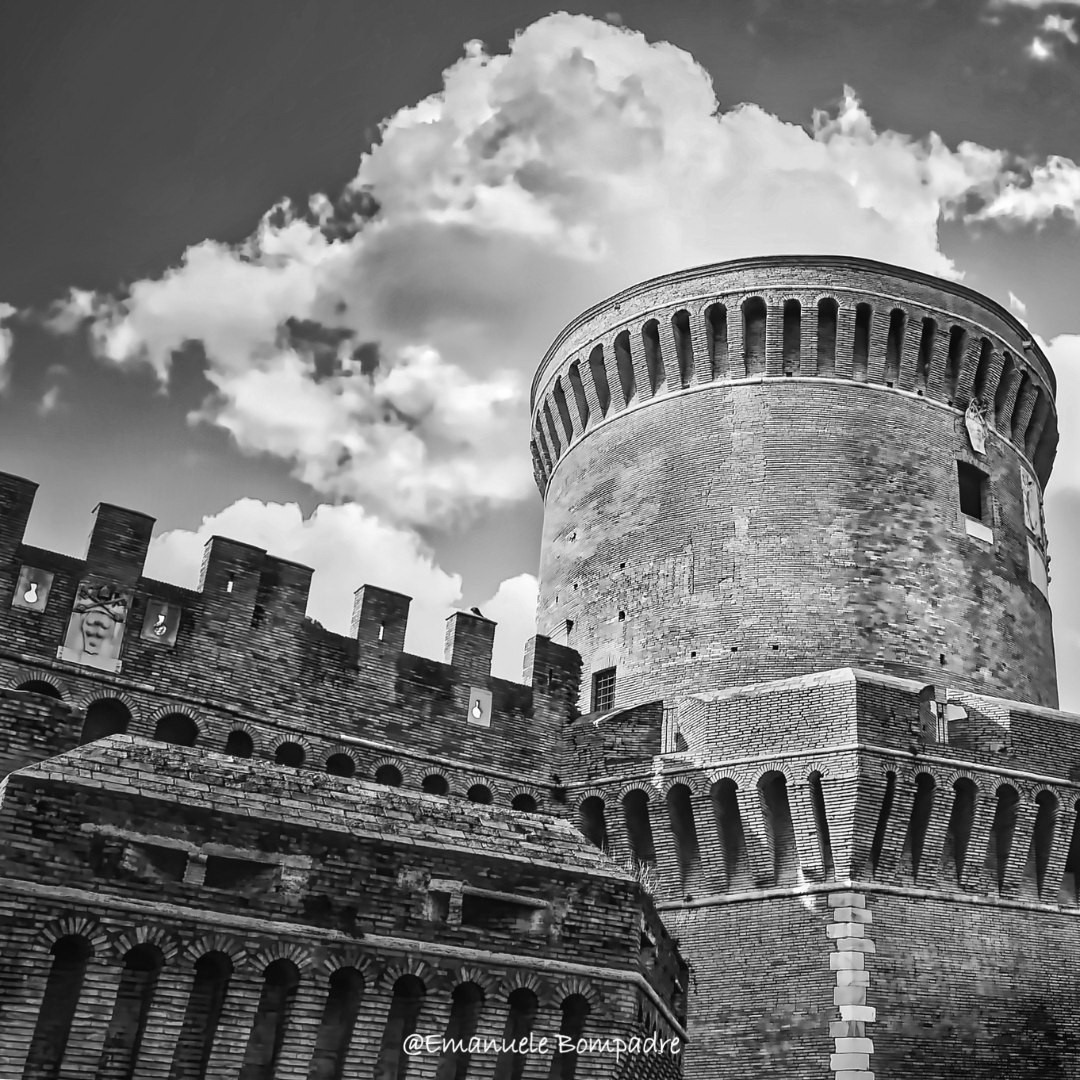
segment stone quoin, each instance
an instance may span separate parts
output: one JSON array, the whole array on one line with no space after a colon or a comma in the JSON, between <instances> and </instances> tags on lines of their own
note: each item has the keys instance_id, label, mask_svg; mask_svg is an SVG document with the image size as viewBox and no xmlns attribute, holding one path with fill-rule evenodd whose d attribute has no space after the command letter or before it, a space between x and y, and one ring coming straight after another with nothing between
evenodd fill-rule
<instances>
[{"instance_id":1,"label":"stone quoin","mask_svg":"<svg viewBox=\"0 0 1080 1080\"><path fill-rule=\"evenodd\" d=\"M532 458L545 509L537 627L520 684L491 676L493 622L459 611L448 620L444 663L404 652L409 597L367 584L356 593L350 634L332 634L305 615L312 570L219 536L208 542L197 590L143 577L153 519L102 503L81 560L25 543L36 484L0 473L0 1076L32 1080L526 1080L978 1077L1080 1077L1080 718L1058 710L1042 500L1057 448L1054 373L1023 325L997 304L956 283L862 259L806 256L748 259L662 276L595 305L563 330L539 366L532 392ZM654 1048L616 1056L603 1045Z\"/></svg>"}]
</instances>

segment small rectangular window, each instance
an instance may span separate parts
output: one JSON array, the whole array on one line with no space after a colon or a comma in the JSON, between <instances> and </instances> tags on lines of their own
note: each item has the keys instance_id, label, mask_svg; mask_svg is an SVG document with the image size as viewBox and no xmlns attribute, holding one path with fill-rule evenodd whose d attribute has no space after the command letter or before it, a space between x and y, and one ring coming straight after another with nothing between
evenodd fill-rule
<instances>
[{"instance_id":1,"label":"small rectangular window","mask_svg":"<svg viewBox=\"0 0 1080 1080\"><path fill-rule=\"evenodd\" d=\"M616 674L616 669L612 667L597 672L593 674L592 707L593 712L605 711L613 707L615 698Z\"/></svg>"},{"instance_id":2,"label":"small rectangular window","mask_svg":"<svg viewBox=\"0 0 1080 1080\"><path fill-rule=\"evenodd\" d=\"M960 508L964 515L979 521L986 521L988 516L988 475L973 465L960 461L957 465Z\"/></svg>"}]
</instances>

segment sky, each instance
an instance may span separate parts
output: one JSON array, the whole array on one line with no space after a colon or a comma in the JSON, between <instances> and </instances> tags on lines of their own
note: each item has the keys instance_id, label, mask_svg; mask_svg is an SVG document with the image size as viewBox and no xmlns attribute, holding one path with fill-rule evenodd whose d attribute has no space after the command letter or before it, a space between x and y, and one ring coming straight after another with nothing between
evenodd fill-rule
<instances>
[{"instance_id":1,"label":"sky","mask_svg":"<svg viewBox=\"0 0 1080 1080\"><path fill-rule=\"evenodd\" d=\"M528 1L191 0L170 5L118 0L9 0L0 7L0 468L40 483L27 542L81 556L97 502L126 505L158 519L146 574L194 587L205 538L226 534L315 567L309 615L347 633L352 590L368 581L414 596L407 648L440 657L443 619L452 608L476 605L497 622L495 673L518 678L524 639L532 632L542 505L531 478L528 449L528 383L549 342L577 312L633 282L688 266L754 254L847 254L870 257L961 280L1008 305L1032 327L1058 372L1062 440L1046 503L1062 707L1080 712L1080 561L1070 540L1080 526L1080 153L1080 0L674 0L552 8Z\"/></svg>"}]
</instances>

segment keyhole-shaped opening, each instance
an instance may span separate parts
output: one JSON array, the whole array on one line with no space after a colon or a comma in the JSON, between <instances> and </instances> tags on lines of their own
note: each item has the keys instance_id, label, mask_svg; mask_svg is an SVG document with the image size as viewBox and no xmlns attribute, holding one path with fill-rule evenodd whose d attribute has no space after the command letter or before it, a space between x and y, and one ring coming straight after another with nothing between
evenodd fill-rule
<instances>
[{"instance_id":1,"label":"keyhole-shaped opening","mask_svg":"<svg viewBox=\"0 0 1080 1080\"><path fill-rule=\"evenodd\" d=\"M480 700L478 698L474 703L472 710L472 716L476 719L481 719L483 716L483 711Z\"/></svg>"},{"instance_id":2,"label":"keyhole-shaped opening","mask_svg":"<svg viewBox=\"0 0 1080 1080\"><path fill-rule=\"evenodd\" d=\"M24 595L24 600L28 603L32 604L37 603L39 598L38 593L38 582L31 582L27 590Z\"/></svg>"}]
</instances>

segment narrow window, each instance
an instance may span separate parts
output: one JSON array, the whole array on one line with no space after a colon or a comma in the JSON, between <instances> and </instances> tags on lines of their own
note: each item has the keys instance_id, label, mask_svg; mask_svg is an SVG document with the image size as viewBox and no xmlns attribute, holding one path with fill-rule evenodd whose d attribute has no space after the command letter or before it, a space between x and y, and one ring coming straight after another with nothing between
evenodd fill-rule
<instances>
[{"instance_id":1,"label":"narrow window","mask_svg":"<svg viewBox=\"0 0 1080 1080\"><path fill-rule=\"evenodd\" d=\"M603 345L598 343L593 349L589 357L589 366L594 386L596 390L598 402L602 415L606 416L609 408L611 398L604 358Z\"/></svg>"},{"instance_id":2,"label":"narrow window","mask_svg":"<svg viewBox=\"0 0 1080 1080\"><path fill-rule=\"evenodd\" d=\"M1058 435L1056 427L1053 423L1047 423L1042 430L1038 443L1032 458L1032 463L1035 469L1040 485L1044 489L1049 479L1058 444Z\"/></svg>"},{"instance_id":3,"label":"narrow window","mask_svg":"<svg viewBox=\"0 0 1080 1080\"><path fill-rule=\"evenodd\" d=\"M355 968L346 967L336 970L330 977L327 997L317 1036L308 1076L310 1080L341 1080L364 989L363 977Z\"/></svg>"},{"instance_id":4,"label":"narrow window","mask_svg":"<svg viewBox=\"0 0 1080 1080\"><path fill-rule=\"evenodd\" d=\"M916 790L902 855L910 857L913 879L917 880L924 850L927 830L932 812L935 789L933 777L925 773L920 773L916 779Z\"/></svg>"},{"instance_id":5,"label":"narrow window","mask_svg":"<svg viewBox=\"0 0 1080 1080\"><path fill-rule=\"evenodd\" d=\"M345 778L354 777L356 770L356 764L353 758L347 753L340 752L328 756L326 763L326 770L329 774Z\"/></svg>"},{"instance_id":6,"label":"narrow window","mask_svg":"<svg viewBox=\"0 0 1080 1080\"><path fill-rule=\"evenodd\" d=\"M80 745L96 741L113 735L125 733L132 717L130 712L122 702L116 699L102 699L91 703L87 709L80 739Z\"/></svg>"},{"instance_id":7,"label":"narrow window","mask_svg":"<svg viewBox=\"0 0 1080 1080\"><path fill-rule=\"evenodd\" d=\"M814 816L816 833L822 868L827 877L832 876L834 871L834 863L821 774L815 771L809 775L809 788Z\"/></svg>"},{"instance_id":8,"label":"narrow window","mask_svg":"<svg viewBox=\"0 0 1080 1080\"><path fill-rule=\"evenodd\" d=\"M872 310L870 305L866 303L861 303L856 306L856 313L854 329L852 363L852 375L853 379L865 381L867 377Z\"/></svg>"},{"instance_id":9,"label":"narrow window","mask_svg":"<svg viewBox=\"0 0 1080 1080\"><path fill-rule=\"evenodd\" d=\"M1036 393L1036 400L1024 433L1024 450L1029 459L1033 459L1044 428L1049 417L1050 407L1050 400L1047 394L1040 389Z\"/></svg>"},{"instance_id":10,"label":"narrow window","mask_svg":"<svg viewBox=\"0 0 1080 1080\"><path fill-rule=\"evenodd\" d=\"M1074 906L1080 903L1080 801L1073 808L1073 825L1069 848L1066 859L1058 903L1064 901Z\"/></svg>"},{"instance_id":11,"label":"narrow window","mask_svg":"<svg viewBox=\"0 0 1080 1080\"><path fill-rule=\"evenodd\" d=\"M566 440L568 445L573 439L573 426L565 393L562 385L561 378L556 378L553 390L553 396Z\"/></svg>"},{"instance_id":12,"label":"narrow window","mask_svg":"<svg viewBox=\"0 0 1080 1080\"><path fill-rule=\"evenodd\" d=\"M666 372L662 354L657 320L653 319L646 322L643 326L641 332L642 345L652 393L657 393L666 383Z\"/></svg>"},{"instance_id":13,"label":"narrow window","mask_svg":"<svg viewBox=\"0 0 1080 1080\"><path fill-rule=\"evenodd\" d=\"M592 688L592 712L599 712L608 710L614 707L616 684L616 670L613 666L593 673Z\"/></svg>"},{"instance_id":14,"label":"narrow window","mask_svg":"<svg viewBox=\"0 0 1080 1080\"><path fill-rule=\"evenodd\" d=\"M965 330L958 326L953 326L950 332L945 377L945 392L950 405L957 391L959 378L966 348L967 334Z\"/></svg>"},{"instance_id":15,"label":"narrow window","mask_svg":"<svg viewBox=\"0 0 1080 1080\"><path fill-rule=\"evenodd\" d=\"M1006 871L1013 843L1018 814L1019 796L1015 789L1004 783L997 790L995 814L991 828L986 867L991 876L995 879L1000 894L1004 889Z\"/></svg>"},{"instance_id":16,"label":"narrow window","mask_svg":"<svg viewBox=\"0 0 1080 1080\"><path fill-rule=\"evenodd\" d=\"M586 998L581 995L571 995L562 1002L562 1021L560 1027L560 1035L566 1037L556 1042L556 1047L564 1045L575 1046L583 1036L590 1007ZM553 1056L548 1080L574 1080L578 1061L578 1053L576 1049L565 1051L558 1050Z\"/></svg>"},{"instance_id":17,"label":"narrow window","mask_svg":"<svg viewBox=\"0 0 1080 1080\"><path fill-rule=\"evenodd\" d=\"M247 1044L238 1080L273 1080L293 1008L299 984L299 971L293 963L285 958L273 962L265 969L263 988Z\"/></svg>"},{"instance_id":18,"label":"narrow window","mask_svg":"<svg viewBox=\"0 0 1080 1080\"><path fill-rule=\"evenodd\" d=\"M527 1044L534 1027L539 1008L539 1004L536 994L528 988L518 988L511 992L508 998L508 1014L503 1034L502 1045L507 1048L500 1053L496 1063L493 1080L522 1080L528 1055L519 1048ZM510 1047L514 1047L516 1052L510 1052Z\"/></svg>"},{"instance_id":19,"label":"narrow window","mask_svg":"<svg viewBox=\"0 0 1080 1080\"><path fill-rule=\"evenodd\" d=\"M176 745L191 747L195 745L198 735L198 728L194 720L184 714L171 714L160 719L157 723L154 736L155 740Z\"/></svg>"},{"instance_id":20,"label":"narrow window","mask_svg":"<svg viewBox=\"0 0 1080 1080\"><path fill-rule=\"evenodd\" d=\"M975 466L963 461L957 461L958 489L961 513L976 520L986 522L987 500L989 478L987 474Z\"/></svg>"},{"instance_id":21,"label":"narrow window","mask_svg":"<svg viewBox=\"0 0 1080 1080\"><path fill-rule=\"evenodd\" d=\"M403 1044L416 1030L425 995L425 986L416 976L409 974L398 978L393 987L393 994L382 1037L380 1049L374 1075L379 1080L405 1080L411 1058L403 1052Z\"/></svg>"},{"instance_id":22,"label":"narrow window","mask_svg":"<svg viewBox=\"0 0 1080 1080\"><path fill-rule=\"evenodd\" d=\"M769 772L762 777L758 786L769 845L773 858L773 879L776 884L789 883L797 878L798 863L794 837L794 830L785 776L778 772Z\"/></svg>"},{"instance_id":23,"label":"narrow window","mask_svg":"<svg viewBox=\"0 0 1080 1080\"><path fill-rule=\"evenodd\" d=\"M979 357L972 393L973 398L982 400L988 385L993 363L993 349L991 341L985 337L981 339Z\"/></svg>"},{"instance_id":24,"label":"narrow window","mask_svg":"<svg viewBox=\"0 0 1080 1080\"><path fill-rule=\"evenodd\" d=\"M293 742L286 742L279 745L275 752L275 762L279 765L297 768L302 767L306 757L304 749L300 744Z\"/></svg>"},{"instance_id":25,"label":"narrow window","mask_svg":"<svg viewBox=\"0 0 1080 1080\"><path fill-rule=\"evenodd\" d=\"M684 309L674 312L671 322L680 376L680 383L682 387L688 387L693 380L694 370L694 362L690 328L690 319L689 312Z\"/></svg>"},{"instance_id":26,"label":"narrow window","mask_svg":"<svg viewBox=\"0 0 1080 1080\"><path fill-rule=\"evenodd\" d=\"M765 353L767 314L766 302L760 297L752 297L743 303L744 337L744 356L747 375L762 374L765 368Z\"/></svg>"},{"instance_id":27,"label":"narrow window","mask_svg":"<svg viewBox=\"0 0 1080 1080\"><path fill-rule=\"evenodd\" d=\"M1019 423L1023 410L1024 398L1031 380L1026 371L1021 371L1018 378L1016 392L1013 398L1012 412L1009 421L1009 430L1010 436L1015 443L1020 439Z\"/></svg>"},{"instance_id":28,"label":"narrow window","mask_svg":"<svg viewBox=\"0 0 1080 1080\"><path fill-rule=\"evenodd\" d=\"M889 822L895 799L896 774L890 771L886 775L885 789L872 843L870 855L872 870L876 873L880 864Z\"/></svg>"},{"instance_id":29,"label":"narrow window","mask_svg":"<svg viewBox=\"0 0 1080 1080\"><path fill-rule=\"evenodd\" d=\"M1029 861L1029 867L1025 872L1025 877L1029 877L1034 883L1037 895L1042 899L1047 899L1043 896L1046 873L1049 865L1058 818L1058 801L1050 791L1041 791L1036 798L1037 811Z\"/></svg>"},{"instance_id":30,"label":"narrow window","mask_svg":"<svg viewBox=\"0 0 1080 1080\"><path fill-rule=\"evenodd\" d=\"M1005 412L1009 398L1009 393L1016 369L1012 355L1006 352L1004 356L1002 369L994 397L994 404L995 424L999 430L1005 430L1007 419Z\"/></svg>"},{"instance_id":31,"label":"narrow window","mask_svg":"<svg viewBox=\"0 0 1080 1080\"><path fill-rule=\"evenodd\" d=\"M726 307L721 304L713 304L708 307L705 313L711 374L714 379L726 376L728 372L728 328Z\"/></svg>"},{"instance_id":32,"label":"narrow window","mask_svg":"<svg viewBox=\"0 0 1080 1080\"><path fill-rule=\"evenodd\" d=\"M976 784L970 778L960 778L953 784L954 794L953 803L947 830L943 860L945 866L952 869L957 883L962 884L975 817L977 794Z\"/></svg>"},{"instance_id":33,"label":"narrow window","mask_svg":"<svg viewBox=\"0 0 1080 1080\"><path fill-rule=\"evenodd\" d=\"M550 407L550 401L545 400L542 409L542 414L546 423L546 430L550 438L550 444L554 451L554 455L553 460L557 460L561 454L562 444L555 426Z\"/></svg>"},{"instance_id":34,"label":"narrow window","mask_svg":"<svg viewBox=\"0 0 1080 1080\"><path fill-rule=\"evenodd\" d=\"M445 1050L435 1074L435 1080L466 1080L471 1057L467 1046L476 1033L484 1001L483 991L476 983L467 982L458 985L453 992L451 1000L451 1010L444 1037Z\"/></svg>"},{"instance_id":35,"label":"narrow window","mask_svg":"<svg viewBox=\"0 0 1080 1080\"><path fill-rule=\"evenodd\" d=\"M229 734L224 749L225 754L239 758L251 758L254 751L254 744L250 734L240 729L233 729Z\"/></svg>"},{"instance_id":36,"label":"narrow window","mask_svg":"<svg viewBox=\"0 0 1080 1080\"><path fill-rule=\"evenodd\" d=\"M201 956L194 966L194 976L168 1080L201 1080L205 1075L233 968L231 959L223 952L211 952Z\"/></svg>"},{"instance_id":37,"label":"narrow window","mask_svg":"<svg viewBox=\"0 0 1080 1080\"><path fill-rule=\"evenodd\" d=\"M38 1014L23 1075L28 1080L58 1080L61 1066L92 950L89 941L77 935L67 935L55 941L50 951L53 958L44 994Z\"/></svg>"},{"instance_id":38,"label":"narrow window","mask_svg":"<svg viewBox=\"0 0 1080 1080\"><path fill-rule=\"evenodd\" d=\"M490 805L493 801L493 795L491 790L486 784L478 783L471 786L467 792L467 798L472 802L484 805Z\"/></svg>"},{"instance_id":39,"label":"narrow window","mask_svg":"<svg viewBox=\"0 0 1080 1080\"><path fill-rule=\"evenodd\" d=\"M526 813L538 813L538 807L537 801L533 795L524 792L515 795L511 802L511 808L516 811Z\"/></svg>"},{"instance_id":40,"label":"narrow window","mask_svg":"<svg viewBox=\"0 0 1080 1080\"><path fill-rule=\"evenodd\" d=\"M712 785L710 794L719 842L723 856L726 879L723 886L730 889L737 874L745 863L746 847L745 835L738 802L736 782L729 778L722 778Z\"/></svg>"},{"instance_id":41,"label":"narrow window","mask_svg":"<svg viewBox=\"0 0 1080 1080\"><path fill-rule=\"evenodd\" d=\"M590 411L581 375L579 363L575 361L569 366L568 377L572 389L582 431L588 426Z\"/></svg>"},{"instance_id":42,"label":"narrow window","mask_svg":"<svg viewBox=\"0 0 1080 1080\"><path fill-rule=\"evenodd\" d=\"M164 959L157 946L142 944L128 951L125 957L111 1019L105 1037L98 1072L100 1077L131 1077L138 1059L147 1019Z\"/></svg>"},{"instance_id":43,"label":"narrow window","mask_svg":"<svg viewBox=\"0 0 1080 1080\"><path fill-rule=\"evenodd\" d=\"M636 394L636 387L635 376L629 341L629 332L624 330L617 335L614 341L614 347L617 371L624 400L627 405L631 404Z\"/></svg>"},{"instance_id":44,"label":"narrow window","mask_svg":"<svg viewBox=\"0 0 1080 1080\"><path fill-rule=\"evenodd\" d=\"M835 371L836 347L838 316L838 304L835 299L827 297L821 299L818 304L817 351L817 373L821 375L833 375Z\"/></svg>"},{"instance_id":45,"label":"narrow window","mask_svg":"<svg viewBox=\"0 0 1080 1080\"><path fill-rule=\"evenodd\" d=\"M440 796L446 796L449 791L449 787L448 782L445 777L439 774L429 774L423 778L421 788L425 793Z\"/></svg>"},{"instance_id":46,"label":"narrow window","mask_svg":"<svg viewBox=\"0 0 1080 1080\"><path fill-rule=\"evenodd\" d=\"M922 327L915 376L915 390L921 393L925 391L929 379L934 352L937 330L936 322L933 318L925 317L922 320Z\"/></svg>"},{"instance_id":47,"label":"narrow window","mask_svg":"<svg viewBox=\"0 0 1080 1080\"><path fill-rule=\"evenodd\" d=\"M900 366L905 342L906 320L905 312L900 309L893 309L890 314L890 318L886 346L885 364L883 375L885 383L889 386L895 386L899 379Z\"/></svg>"},{"instance_id":48,"label":"narrow window","mask_svg":"<svg viewBox=\"0 0 1080 1080\"><path fill-rule=\"evenodd\" d=\"M1015 418L1013 436L1013 440L1027 451L1028 439L1034 422L1040 410L1040 403L1042 396L1041 388L1036 387L1032 396L1031 406L1026 424L1021 429L1022 413L1023 409L1017 408Z\"/></svg>"},{"instance_id":49,"label":"narrow window","mask_svg":"<svg viewBox=\"0 0 1080 1080\"><path fill-rule=\"evenodd\" d=\"M669 789L666 799L669 821L675 843L680 875L681 887L686 889L700 868L700 851L692 806L690 789L684 784L676 783Z\"/></svg>"},{"instance_id":50,"label":"narrow window","mask_svg":"<svg viewBox=\"0 0 1080 1080\"><path fill-rule=\"evenodd\" d=\"M645 792L639 789L635 789L624 795L623 804L625 829L633 860L638 864L655 864L656 859L648 807L648 798Z\"/></svg>"},{"instance_id":51,"label":"narrow window","mask_svg":"<svg viewBox=\"0 0 1080 1080\"><path fill-rule=\"evenodd\" d=\"M800 369L801 349L801 306L798 300L790 299L784 303L782 332L783 346L783 370L785 375L792 375L798 373Z\"/></svg>"},{"instance_id":52,"label":"narrow window","mask_svg":"<svg viewBox=\"0 0 1080 1080\"><path fill-rule=\"evenodd\" d=\"M385 786L394 787L402 786L403 778L401 771L393 764L387 763L380 766L376 771L374 776L375 782Z\"/></svg>"},{"instance_id":53,"label":"narrow window","mask_svg":"<svg viewBox=\"0 0 1080 1080\"><path fill-rule=\"evenodd\" d=\"M605 805L603 799L594 795L583 800L579 807L579 828L584 835L593 845L602 850L607 850L608 842L605 813Z\"/></svg>"},{"instance_id":54,"label":"narrow window","mask_svg":"<svg viewBox=\"0 0 1080 1080\"><path fill-rule=\"evenodd\" d=\"M537 447L543 463L543 468L550 470L554 460L550 452L549 446L541 424L538 417L536 429L536 437Z\"/></svg>"}]
</instances>

